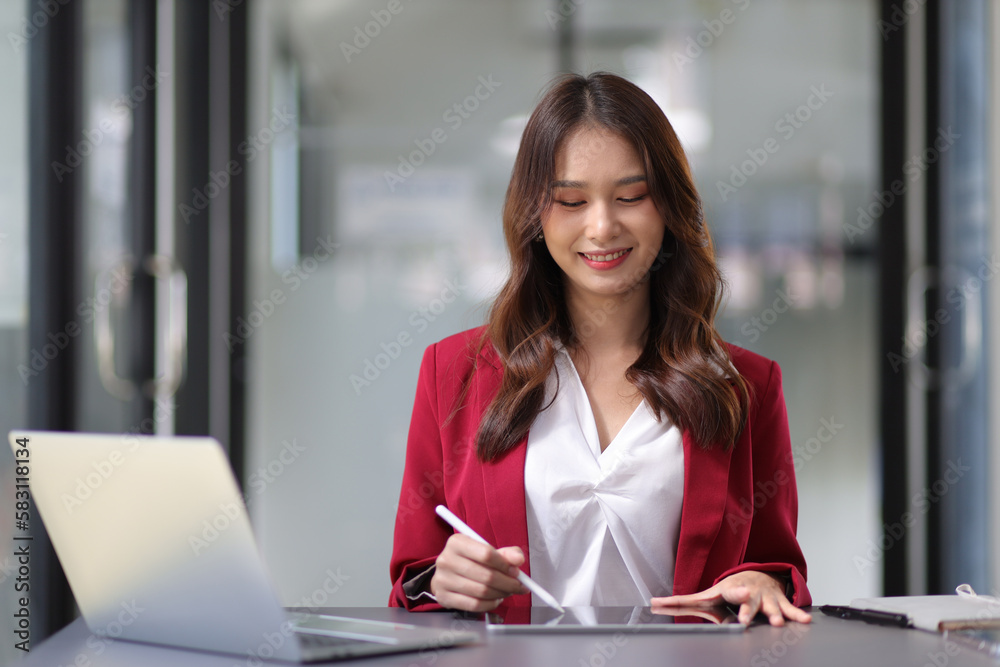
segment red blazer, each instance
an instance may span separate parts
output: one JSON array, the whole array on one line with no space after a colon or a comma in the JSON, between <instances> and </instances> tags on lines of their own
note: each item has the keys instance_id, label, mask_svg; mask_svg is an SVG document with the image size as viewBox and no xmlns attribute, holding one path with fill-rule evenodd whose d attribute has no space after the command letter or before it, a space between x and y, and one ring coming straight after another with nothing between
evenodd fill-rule
<instances>
[{"instance_id":1,"label":"red blazer","mask_svg":"<svg viewBox=\"0 0 1000 667\"><path fill-rule=\"evenodd\" d=\"M454 335L427 348L422 362L409 432L405 468L397 513L390 573L393 584L389 605L415 610L441 609L425 596L416 602L406 597L401 585L432 565L454 530L434 513L435 505L443 503L494 546L519 546L529 556L524 485L524 469L527 438L498 461L483 464L475 455L474 439L480 420L499 387L503 370L499 356L490 344L476 355L481 328ZM805 606L812 602L806 584L806 564L796 538L797 494L780 370L775 362L733 345L728 346L735 367L749 384L752 399L747 424L735 446L727 451L718 446L703 450L684 432L684 494L674 576L673 594L696 593L741 570L756 570L789 575L794 605ZM452 414L465 382L472 379L462 410ZM507 605L531 605L530 594L508 598ZM521 568L530 575L530 560ZM672 548L665 538L664 548Z\"/></svg>"}]
</instances>

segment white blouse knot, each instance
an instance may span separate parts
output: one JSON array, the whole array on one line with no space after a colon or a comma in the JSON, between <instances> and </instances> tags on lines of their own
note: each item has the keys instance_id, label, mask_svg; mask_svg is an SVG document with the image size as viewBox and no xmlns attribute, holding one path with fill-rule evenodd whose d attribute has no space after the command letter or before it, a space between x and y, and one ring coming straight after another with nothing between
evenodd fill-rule
<instances>
[{"instance_id":1,"label":"white blouse knot","mask_svg":"<svg viewBox=\"0 0 1000 667\"><path fill-rule=\"evenodd\" d=\"M566 606L648 606L650 597L671 594L683 496L684 470L681 431L666 418L659 422L644 399L602 453L592 408L582 382L565 348L558 350L556 364L546 383L545 409L538 414L529 431L525 467L525 487L531 576Z\"/></svg>"}]
</instances>

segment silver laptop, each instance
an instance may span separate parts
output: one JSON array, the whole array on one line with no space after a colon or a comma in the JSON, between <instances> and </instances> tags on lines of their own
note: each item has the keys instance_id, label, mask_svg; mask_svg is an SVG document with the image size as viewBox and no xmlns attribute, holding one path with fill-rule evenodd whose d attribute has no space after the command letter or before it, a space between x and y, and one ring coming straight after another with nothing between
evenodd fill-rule
<instances>
[{"instance_id":1,"label":"silver laptop","mask_svg":"<svg viewBox=\"0 0 1000 667\"><path fill-rule=\"evenodd\" d=\"M151 437L12 430L8 438L20 465L27 463L30 492L87 624L95 635L236 655L249 659L315 662L378 654L432 649L478 641L479 635L470 632L440 631L411 625L286 611L279 603L257 549L246 510L226 455L218 442L208 437Z\"/></svg>"}]
</instances>

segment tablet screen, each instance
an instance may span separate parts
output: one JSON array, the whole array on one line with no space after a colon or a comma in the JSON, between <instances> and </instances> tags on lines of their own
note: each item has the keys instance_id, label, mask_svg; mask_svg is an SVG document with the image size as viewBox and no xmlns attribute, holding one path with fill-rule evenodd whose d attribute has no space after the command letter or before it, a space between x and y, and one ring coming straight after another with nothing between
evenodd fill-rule
<instances>
[{"instance_id":1,"label":"tablet screen","mask_svg":"<svg viewBox=\"0 0 1000 667\"><path fill-rule=\"evenodd\" d=\"M741 632L745 629L731 610L722 607L712 608L590 607L567 607L564 614L544 606L520 607L501 607L486 616L487 629L493 632L583 632Z\"/></svg>"}]
</instances>

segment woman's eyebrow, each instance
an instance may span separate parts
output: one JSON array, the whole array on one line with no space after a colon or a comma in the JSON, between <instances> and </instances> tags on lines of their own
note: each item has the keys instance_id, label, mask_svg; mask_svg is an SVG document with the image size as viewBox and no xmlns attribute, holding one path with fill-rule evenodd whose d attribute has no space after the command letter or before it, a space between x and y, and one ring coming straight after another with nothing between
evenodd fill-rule
<instances>
[{"instance_id":1,"label":"woman's eyebrow","mask_svg":"<svg viewBox=\"0 0 1000 667\"><path fill-rule=\"evenodd\" d=\"M552 182L551 188L569 188L582 189L586 188L587 183L583 181L557 180ZM644 182L647 180L644 174L630 176L624 177L614 182L616 186L628 185L639 182Z\"/></svg>"},{"instance_id":2,"label":"woman's eyebrow","mask_svg":"<svg viewBox=\"0 0 1000 667\"><path fill-rule=\"evenodd\" d=\"M552 182L551 187L552 189L559 188L571 188L582 189L586 187L586 183L582 181L557 180Z\"/></svg>"}]
</instances>

